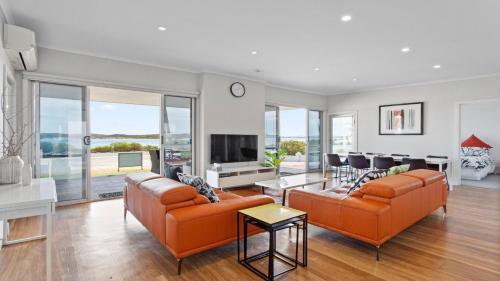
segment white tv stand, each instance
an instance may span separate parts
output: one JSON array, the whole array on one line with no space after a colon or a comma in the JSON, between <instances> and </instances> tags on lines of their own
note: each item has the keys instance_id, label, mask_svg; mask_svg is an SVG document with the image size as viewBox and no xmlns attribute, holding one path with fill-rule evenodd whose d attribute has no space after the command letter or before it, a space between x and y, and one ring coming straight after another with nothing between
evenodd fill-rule
<instances>
[{"instance_id":1,"label":"white tv stand","mask_svg":"<svg viewBox=\"0 0 500 281\"><path fill-rule=\"evenodd\" d=\"M210 169L207 169L206 173L207 177L207 183L213 187L217 187L224 188L251 185L258 181L270 180L276 178L276 171L274 167L252 166L246 166L242 167L223 168L222 170L218 171Z\"/></svg>"}]
</instances>

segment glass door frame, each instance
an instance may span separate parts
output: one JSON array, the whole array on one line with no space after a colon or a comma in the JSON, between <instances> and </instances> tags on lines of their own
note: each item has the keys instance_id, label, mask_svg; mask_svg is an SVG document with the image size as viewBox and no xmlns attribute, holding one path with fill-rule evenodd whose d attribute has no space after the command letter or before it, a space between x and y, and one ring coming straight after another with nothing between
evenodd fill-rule
<instances>
[{"instance_id":1,"label":"glass door frame","mask_svg":"<svg viewBox=\"0 0 500 281\"><path fill-rule=\"evenodd\" d=\"M358 152L358 115L357 111L354 111L350 112L328 113L328 126L327 147L326 151L328 151L328 153L333 153L332 148L333 140L332 119L336 117L353 117L353 150Z\"/></svg>"},{"instance_id":2,"label":"glass door frame","mask_svg":"<svg viewBox=\"0 0 500 281\"><path fill-rule=\"evenodd\" d=\"M48 84L59 85L82 88L83 99L82 100L82 122L84 123L82 127L82 134L84 137L88 137L90 132L89 105L89 91L87 86L83 85L74 84L49 81L30 80L33 97L33 113L32 120L34 137L31 145L34 153L32 153L33 172L35 179L40 177L41 158L40 137L40 97L40 84L44 83ZM85 196L81 199L79 199L56 202L56 206L62 206L88 202L90 202L91 183L91 179L90 166L91 168L90 146L83 143L82 154L83 152L82 158L85 163L81 167L85 169L85 177L84 188Z\"/></svg>"},{"instance_id":3,"label":"glass door frame","mask_svg":"<svg viewBox=\"0 0 500 281\"><path fill-rule=\"evenodd\" d=\"M305 152L306 156L306 170L305 168L306 173L313 172L318 172L322 170L323 168L323 163L322 158L323 160L324 142L324 111L318 110L306 109L306 138L307 140ZM320 148L319 157L319 161L320 163L319 168L315 169L311 169L310 167L309 148L309 144L311 136L310 137L309 131L310 133L309 120L310 112L318 112L319 114L320 124L319 123L320 129L320 142L319 146Z\"/></svg>"},{"instance_id":4,"label":"glass door frame","mask_svg":"<svg viewBox=\"0 0 500 281\"><path fill-rule=\"evenodd\" d=\"M165 175L165 158L166 142L165 137L166 133L164 123L165 125L166 107L166 97L172 97L189 98L191 102L191 108L190 106L191 114L191 166L191 175L197 175L197 125L197 98L193 96L177 95L174 93L161 93L160 123L160 152L160 175Z\"/></svg>"}]
</instances>

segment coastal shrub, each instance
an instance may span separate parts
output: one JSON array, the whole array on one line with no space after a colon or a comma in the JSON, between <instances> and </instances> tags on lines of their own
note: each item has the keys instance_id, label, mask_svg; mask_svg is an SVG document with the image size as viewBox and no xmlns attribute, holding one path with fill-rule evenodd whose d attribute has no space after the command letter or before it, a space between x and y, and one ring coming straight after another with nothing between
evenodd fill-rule
<instances>
[{"instance_id":1,"label":"coastal shrub","mask_svg":"<svg viewBox=\"0 0 500 281\"><path fill-rule=\"evenodd\" d=\"M159 150L159 147L158 146L150 145L146 145L142 147L143 152L144 151L155 150Z\"/></svg>"},{"instance_id":2,"label":"coastal shrub","mask_svg":"<svg viewBox=\"0 0 500 281\"><path fill-rule=\"evenodd\" d=\"M123 142L114 142L109 145L99 146L92 148L91 151L93 153L99 153L120 152L142 151L155 150L156 150L160 149L156 146L152 145L144 145L144 146L139 143L135 142L131 143Z\"/></svg>"},{"instance_id":3,"label":"coastal shrub","mask_svg":"<svg viewBox=\"0 0 500 281\"><path fill-rule=\"evenodd\" d=\"M112 147L109 145L105 145L107 146L98 146L91 149L91 152L94 153L101 153L112 152Z\"/></svg>"},{"instance_id":4,"label":"coastal shrub","mask_svg":"<svg viewBox=\"0 0 500 281\"><path fill-rule=\"evenodd\" d=\"M286 141L282 141L280 144L280 149L284 150L286 153L286 155L296 155L297 153L298 152L302 154L303 156L305 153L305 142L296 140L288 140Z\"/></svg>"}]
</instances>

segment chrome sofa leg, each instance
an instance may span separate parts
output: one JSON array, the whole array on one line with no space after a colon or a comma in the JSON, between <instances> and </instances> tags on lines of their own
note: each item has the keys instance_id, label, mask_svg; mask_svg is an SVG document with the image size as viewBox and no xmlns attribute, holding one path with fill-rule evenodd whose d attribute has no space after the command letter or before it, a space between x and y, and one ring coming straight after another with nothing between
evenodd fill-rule
<instances>
[{"instance_id":1,"label":"chrome sofa leg","mask_svg":"<svg viewBox=\"0 0 500 281\"><path fill-rule=\"evenodd\" d=\"M446 215L447 212L447 205L445 204L441 207L443 207L443 210Z\"/></svg>"},{"instance_id":2,"label":"chrome sofa leg","mask_svg":"<svg viewBox=\"0 0 500 281\"><path fill-rule=\"evenodd\" d=\"M379 261L380 257L380 249L381 245L377 245L376 248L376 260Z\"/></svg>"}]
</instances>

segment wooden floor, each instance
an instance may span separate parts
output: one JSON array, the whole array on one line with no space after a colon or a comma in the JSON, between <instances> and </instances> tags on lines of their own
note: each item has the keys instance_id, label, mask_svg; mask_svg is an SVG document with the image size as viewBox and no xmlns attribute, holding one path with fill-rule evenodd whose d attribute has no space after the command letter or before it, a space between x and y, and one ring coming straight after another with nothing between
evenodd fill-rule
<instances>
[{"instance_id":1,"label":"wooden floor","mask_svg":"<svg viewBox=\"0 0 500 281\"><path fill-rule=\"evenodd\" d=\"M281 277L277 280L500 280L500 189L456 187L449 197L448 214L445 218L440 209L385 244L382 249L381 261L377 262L373 248L349 238L312 226L309 233L309 263L307 268L300 268ZM58 208L55 218L53 252L54 256L53 271L56 280L138 280L151 281L174 280L259 280L255 275L237 263L235 243L186 258L183 264L183 273L179 278L176 274L176 261L131 215L125 222L122 216L122 200L111 200L93 203L76 205ZM39 241L5 247L0 252L0 281L44 280L44 241ZM34 233L40 228L39 219L33 218L14 221L12 227L12 238ZM251 239L253 250L266 247L267 237L261 234ZM287 230L278 235L278 247L286 250L290 238Z\"/></svg>"}]
</instances>

